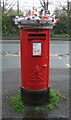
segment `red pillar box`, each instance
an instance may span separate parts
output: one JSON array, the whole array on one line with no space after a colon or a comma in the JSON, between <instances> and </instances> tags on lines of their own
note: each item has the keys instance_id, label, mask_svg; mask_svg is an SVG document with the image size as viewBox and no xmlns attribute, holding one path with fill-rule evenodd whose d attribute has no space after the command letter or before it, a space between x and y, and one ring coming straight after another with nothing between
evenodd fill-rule
<instances>
[{"instance_id":1,"label":"red pillar box","mask_svg":"<svg viewBox=\"0 0 71 120\"><path fill-rule=\"evenodd\" d=\"M21 28L20 32L21 50L21 92L22 98L25 104L30 105L42 105L48 102L49 97L50 81L49 71L51 70L49 69L50 63L50 56L49 58L50 54L50 30L48 29L25 29Z\"/></svg>"}]
</instances>

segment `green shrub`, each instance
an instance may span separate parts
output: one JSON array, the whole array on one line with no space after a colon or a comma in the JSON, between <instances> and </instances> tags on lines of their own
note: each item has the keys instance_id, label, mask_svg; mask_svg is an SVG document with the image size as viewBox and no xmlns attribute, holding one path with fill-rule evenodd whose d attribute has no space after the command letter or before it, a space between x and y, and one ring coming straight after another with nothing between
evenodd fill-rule
<instances>
[{"instance_id":1,"label":"green shrub","mask_svg":"<svg viewBox=\"0 0 71 120\"><path fill-rule=\"evenodd\" d=\"M18 27L14 24L13 20L13 16L9 16L5 15L3 16L2 17L2 35L5 36L14 36L12 35L17 36L19 36L19 32L20 34L19 30L20 31Z\"/></svg>"},{"instance_id":2,"label":"green shrub","mask_svg":"<svg viewBox=\"0 0 71 120\"><path fill-rule=\"evenodd\" d=\"M53 32L55 34L69 34L69 24L68 17L64 16L65 17L61 17L55 26Z\"/></svg>"}]
</instances>

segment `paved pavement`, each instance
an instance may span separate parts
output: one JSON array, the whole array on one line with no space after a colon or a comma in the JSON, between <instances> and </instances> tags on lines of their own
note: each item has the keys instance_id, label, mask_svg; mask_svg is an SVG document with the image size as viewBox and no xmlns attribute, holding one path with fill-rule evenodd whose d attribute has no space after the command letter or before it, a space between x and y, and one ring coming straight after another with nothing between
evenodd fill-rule
<instances>
[{"instance_id":1,"label":"paved pavement","mask_svg":"<svg viewBox=\"0 0 71 120\"><path fill-rule=\"evenodd\" d=\"M26 117L33 118L37 117L40 118L68 118L69 116L69 68L71 67L69 63L69 42L65 41L64 42L60 41L51 41L51 52L50 54L51 58L50 71L50 75L51 87L52 87L59 90L66 98L66 100L61 100L60 102L53 110L49 111L46 110L46 106L41 107L40 112L38 113L33 113L33 114L30 112L26 114L26 112L24 113L18 113L14 112L12 108L10 106L9 101L10 97L16 93L20 88L20 80L21 82L20 73L20 57L19 50L20 52L19 43L3 43L2 46L2 52L0 48L0 58L2 54L2 68L3 66L2 73L2 85L3 83L2 92L3 92L2 97L3 98L2 102L2 114L3 118L22 118ZM0 65L1 67L1 62L0 61ZM1 47L1 43L0 45ZM1 68L0 69L1 71Z\"/></svg>"}]
</instances>

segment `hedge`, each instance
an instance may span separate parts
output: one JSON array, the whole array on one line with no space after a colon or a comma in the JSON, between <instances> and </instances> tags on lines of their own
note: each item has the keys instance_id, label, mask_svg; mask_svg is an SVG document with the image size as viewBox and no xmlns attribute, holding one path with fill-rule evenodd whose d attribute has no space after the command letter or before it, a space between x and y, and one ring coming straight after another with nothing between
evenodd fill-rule
<instances>
[{"instance_id":1,"label":"hedge","mask_svg":"<svg viewBox=\"0 0 71 120\"><path fill-rule=\"evenodd\" d=\"M19 36L20 32L19 28L14 24L13 19L14 16L8 16L4 15L3 17L2 15L2 36L14 36L12 35L17 36Z\"/></svg>"},{"instance_id":2,"label":"hedge","mask_svg":"<svg viewBox=\"0 0 71 120\"><path fill-rule=\"evenodd\" d=\"M5 36L19 36L20 32L19 28L14 24L13 19L14 16L10 16L4 15L2 17L2 35ZM58 22L54 28L51 33L54 34L68 34L69 32L69 26L68 19L65 15L65 17L61 17Z\"/></svg>"}]
</instances>

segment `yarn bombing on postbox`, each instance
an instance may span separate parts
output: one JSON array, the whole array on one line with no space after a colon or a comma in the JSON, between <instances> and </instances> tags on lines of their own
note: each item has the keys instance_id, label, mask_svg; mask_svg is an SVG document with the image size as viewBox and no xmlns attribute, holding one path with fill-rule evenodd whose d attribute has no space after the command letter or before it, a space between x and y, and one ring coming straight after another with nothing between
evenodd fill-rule
<instances>
[{"instance_id":1,"label":"yarn bombing on postbox","mask_svg":"<svg viewBox=\"0 0 71 120\"><path fill-rule=\"evenodd\" d=\"M34 9L34 6L33 9L34 10L30 11L32 12L27 15L25 15L18 17L20 16L15 16L14 20L13 18L15 24L20 28L44 28L48 29L46 28L52 29L58 21L58 17L56 20L55 17L56 16L50 15L50 14L47 10L46 15L44 11L42 14L40 10L38 13L38 11Z\"/></svg>"}]
</instances>

